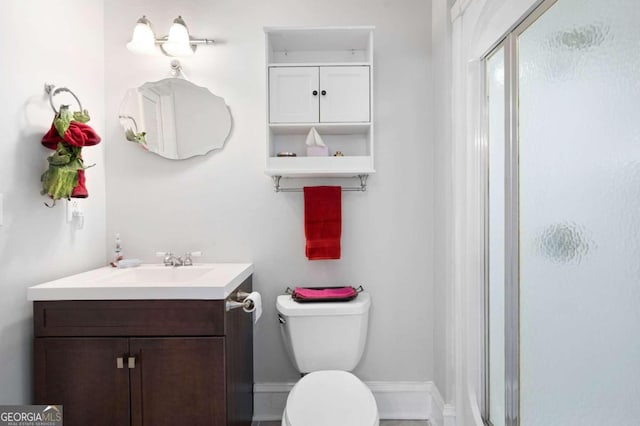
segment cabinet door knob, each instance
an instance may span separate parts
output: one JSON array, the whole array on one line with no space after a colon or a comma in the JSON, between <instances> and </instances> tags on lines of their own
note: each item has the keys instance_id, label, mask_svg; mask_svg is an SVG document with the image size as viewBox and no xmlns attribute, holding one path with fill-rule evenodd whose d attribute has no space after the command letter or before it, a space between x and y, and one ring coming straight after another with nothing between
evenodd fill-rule
<instances>
[{"instance_id":1,"label":"cabinet door knob","mask_svg":"<svg viewBox=\"0 0 640 426\"><path fill-rule=\"evenodd\" d=\"M117 357L116 360L117 368L119 369L123 369L124 367L124 362L123 357Z\"/></svg>"},{"instance_id":2,"label":"cabinet door knob","mask_svg":"<svg viewBox=\"0 0 640 426\"><path fill-rule=\"evenodd\" d=\"M322 90L321 93L321 95L325 96L327 94L326 90Z\"/></svg>"},{"instance_id":3,"label":"cabinet door knob","mask_svg":"<svg viewBox=\"0 0 640 426\"><path fill-rule=\"evenodd\" d=\"M318 95L318 91L316 90L315 90L312 92L313 96L317 96Z\"/></svg>"},{"instance_id":4,"label":"cabinet door knob","mask_svg":"<svg viewBox=\"0 0 640 426\"><path fill-rule=\"evenodd\" d=\"M130 369L134 369L135 367L135 357L128 357L128 368Z\"/></svg>"}]
</instances>

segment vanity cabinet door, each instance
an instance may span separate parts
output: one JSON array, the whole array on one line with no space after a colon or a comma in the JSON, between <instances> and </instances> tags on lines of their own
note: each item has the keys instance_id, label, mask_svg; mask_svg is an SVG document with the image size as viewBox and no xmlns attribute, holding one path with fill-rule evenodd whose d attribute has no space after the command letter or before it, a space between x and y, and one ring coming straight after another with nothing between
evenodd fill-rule
<instances>
[{"instance_id":1,"label":"vanity cabinet door","mask_svg":"<svg viewBox=\"0 0 640 426\"><path fill-rule=\"evenodd\" d=\"M128 425L130 417L129 406L129 371L126 366L118 363L118 359L123 359L128 352L128 338L66 338L36 338L34 345L34 403L44 405L63 405L63 422L65 426L103 426Z\"/></svg>"},{"instance_id":2,"label":"vanity cabinet door","mask_svg":"<svg viewBox=\"0 0 640 426\"><path fill-rule=\"evenodd\" d=\"M172 426L179 425L202 426L226 426L225 363L225 337L177 337L175 338L130 338L130 355L135 358L135 364L131 370L131 394L132 426Z\"/></svg>"},{"instance_id":3,"label":"vanity cabinet door","mask_svg":"<svg viewBox=\"0 0 640 426\"><path fill-rule=\"evenodd\" d=\"M306 123L319 121L319 67L275 67L269 69L269 93L270 115L269 119L271 123Z\"/></svg>"},{"instance_id":4,"label":"vanity cabinet door","mask_svg":"<svg viewBox=\"0 0 640 426\"><path fill-rule=\"evenodd\" d=\"M253 325L253 314L247 314L240 308L226 312L225 319L226 328L225 343L226 360L225 364L226 374L227 414L227 426L251 426L253 414ZM252 292L251 283L245 283L238 289L248 293Z\"/></svg>"}]
</instances>

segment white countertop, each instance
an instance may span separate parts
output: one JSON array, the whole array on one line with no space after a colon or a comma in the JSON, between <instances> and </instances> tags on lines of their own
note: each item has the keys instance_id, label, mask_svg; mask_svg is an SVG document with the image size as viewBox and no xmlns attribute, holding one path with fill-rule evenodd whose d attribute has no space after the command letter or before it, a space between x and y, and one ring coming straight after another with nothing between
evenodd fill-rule
<instances>
[{"instance_id":1,"label":"white countertop","mask_svg":"<svg viewBox=\"0 0 640 426\"><path fill-rule=\"evenodd\" d=\"M29 287L27 291L27 298L31 301L58 300L138 300L161 299L192 299L223 300L240 284L253 273L254 268L252 263L197 263L192 266L167 267L162 264L146 264L133 268L115 268L108 266Z\"/></svg>"}]
</instances>

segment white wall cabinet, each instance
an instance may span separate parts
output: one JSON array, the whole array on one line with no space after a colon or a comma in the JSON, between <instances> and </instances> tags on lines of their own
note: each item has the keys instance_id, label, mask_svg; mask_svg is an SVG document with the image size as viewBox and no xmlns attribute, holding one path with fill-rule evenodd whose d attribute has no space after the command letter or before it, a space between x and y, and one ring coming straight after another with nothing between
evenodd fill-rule
<instances>
[{"instance_id":1,"label":"white wall cabinet","mask_svg":"<svg viewBox=\"0 0 640 426\"><path fill-rule=\"evenodd\" d=\"M369 66L323 66L321 67L270 67L269 72L270 123L311 123L315 122L328 123L370 122Z\"/></svg>"},{"instance_id":2,"label":"white wall cabinet","mask_svg":"<svg viewBox=\"0 0 640 426\"><path fill-rule=\"evenodd\" d=\"M332 27L314 28L294 27L290 28L265 28L266 42L268 102L267 107L268 122L267 127L268 140L266 173L273 176L303 177L326 176L343 177L374 174L373 149L374 124L373 117L373 27ZM307 157L305 139L312 127L316 128L329 150L329 157ZM278 153L296 153L295 157L278 157ZM344 156L333 156L339 150Z\"/></svg>"}]
</instances>

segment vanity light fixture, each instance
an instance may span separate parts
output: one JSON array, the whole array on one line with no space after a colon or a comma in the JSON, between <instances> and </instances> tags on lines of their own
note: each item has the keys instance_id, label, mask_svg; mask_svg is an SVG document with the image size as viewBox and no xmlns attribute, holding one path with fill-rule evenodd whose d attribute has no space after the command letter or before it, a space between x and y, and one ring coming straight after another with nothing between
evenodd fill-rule
<instances>
[{"instance_id":1,"label":"vanity light fixture","mask_svg":"<svg viewBox=\"0 0 640 426\"><path fill-rule=\"evenodd\" d=\"M131 41L126 46L131 52L143 54L155 54L155 46L156 40L150 21L143 15L137 22L134 29Z\"/></svg>"},{"instance_id":2,"label":"vanity light fixture","mask_svg":"<svg viewBox=\"0 0 640 426\"><path fill-rule=\"evenodd\" d=\"M188 30L185 22L180 15L173 22L168 35L161 38L156 38L150 21L143 15L137 22L133 32L131 41L127 44L127 48L134 53L147 54L154 54L157 52L156 45L159 45L161 50L165 55L175 57L193 55L198 45L214 44L214 40L204 38L200 39L191 37Z\"/></svg>"}]
</instances>

